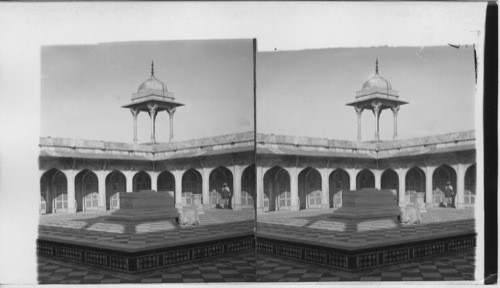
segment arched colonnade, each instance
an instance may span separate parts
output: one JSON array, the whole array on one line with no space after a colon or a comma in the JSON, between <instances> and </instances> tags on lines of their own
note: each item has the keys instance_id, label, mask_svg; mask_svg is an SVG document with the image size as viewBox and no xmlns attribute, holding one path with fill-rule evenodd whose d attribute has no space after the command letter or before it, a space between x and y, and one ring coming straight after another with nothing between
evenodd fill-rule
<instances>
[{"instance_id":1,"label":"arched colonnade","mask_svg":"<svg viewBox=\"0 0 500 288\"><path fill-rule=\"evenodd\" d=\"M457 192L456 201L458 208L474 204L476 189L476 164L459 164L451 165L444 164L437 166L416 167L380 170L376 169L335 168L293 167L283 167L279 166L265 167L257 167L257 208L258 212L285 210L295 211L305 209L321 208L326 209L340 205L341 200L339 190L359 190L365 188L390 189L395 190L399 205L403 206L409 202L409 197L416 192L424 193L424 200L427 205L436 205L442 200L445 183L449 181Z\"/></svg>"},{"instance_id":2,"label":"arched colonnade","mask_svg":"<svg viewBox=\"0 0 500 288\"><path fill-rule=\"evenodd\" d=\"M94 171L90 169L77 170L69 169L68 170L53 168L40 172L40 204L39 208L41 214L54 213L73 213L82 211L103 210L114 210L119 208L118 192L165 191L174 191L176 206L190 205L194 194L201 194L204 207L215 207L220 201L220 194L223 183L227 183L232 192L231 204L234 210L247 209L254 209L255 189L255 165L235 165L230 167L222 166L207 168L190 168L185 170L163 171L138 171L102 170Z\"/></svg>"}]
</instances>

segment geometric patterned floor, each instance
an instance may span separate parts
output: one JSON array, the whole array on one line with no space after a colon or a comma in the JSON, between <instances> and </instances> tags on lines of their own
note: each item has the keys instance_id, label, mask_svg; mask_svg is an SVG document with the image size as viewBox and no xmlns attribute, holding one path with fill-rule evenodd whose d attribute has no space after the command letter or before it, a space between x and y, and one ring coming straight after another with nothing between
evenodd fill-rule
<instances>
[{"instance_id":1,"label":"geometric patterned floor","mask_svg":"<svg viewBox=\"0 0 500 288\"><path fill-rule=\"evenodd\" d=\"M361 220L352 220L333 218L334 210L303 210L295 212L282 211L259 214L257 218L257 235L268 236L274 236L280 238L289 238L299 242L327 246L356 247L379 244L398 243L417 238L442 236L451 233L474 232L475 223L474 216L474 210L470 208L465 209L429 208L427 213L422 213L423 223L414 225L403 225L397 221L397 217Z\"/></svg>"},{"instance_id":2,"label":"geometric patterned floor","mask_svg":"<svg viewBox=\"0 0 500 288\"><path fill-rule=\"evenodd\" d=\"M316 282L357 281L463 281L473 280L474 274L474 250L468 250L439 257L360 272L347 272L287 259L261 254L255 256L255 252L251 251L213 259L209 259L151 272L136 274L123 273L42 257L38 257L38 279L40 284L101 284L124 283L184 283L243 282Z\"/></svg>"},{"instance_id":3,"label":"geometric patterned floor","mask_svg":"<svg viewBox=\"0 0 500 288\"><path fill-rule=\"evenodd\" d=\"M40 284L100 284L123 283L193 283L200 282L204 283L215 282L255 282L255 260L254 251L234 255L181 265L175 267L144 273L133 274L117 272L54 259L42 257L38 257L38 280Z\"/></svg>"},{"instance_id":4,"label":"geometric patterned floor","mask_svg":"<svg viewBox=\"0 0 500 288\"><path fill-rule=\"evenodd\" d=\"M39 238L63 240L68 243L89 244L100 247L125 250L147 248L159 245L169 245L186 244L190 241L196 241L218 237L229 237L236 234L254 232L255 214L252 210L237 211L216 209L206 211L205 214L200 215L201 225L197 226L178 226L174 219L164 220L153 220L138 222L129 222L106 219L111 211L95 212L88 212L72 214L51 214L41 216L38 230Z\"/></svg>"},{"instance_id":5,"label":"geometric patterned floor","mask_svg":"<svg viewBox=\"0 0 500 288\"><path fill-rule=\"evenodd\" d=\"M265 282L321 282L326 281L330 282L343 281L456 281L473 280L474 276L474 250L471 250L421 261L412 262L359 272L347 272L323 267L277 257L259 254L257 268L258 281Z\"/></svg>"}]
</instances>

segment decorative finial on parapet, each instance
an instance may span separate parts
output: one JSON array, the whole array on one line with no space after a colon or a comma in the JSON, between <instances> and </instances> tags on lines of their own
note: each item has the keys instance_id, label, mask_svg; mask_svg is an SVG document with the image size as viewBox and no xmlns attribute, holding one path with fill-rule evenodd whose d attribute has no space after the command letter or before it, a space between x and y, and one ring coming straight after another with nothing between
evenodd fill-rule
<instances>
[{"instance_id":1,"label":"decorative finial on parapet","mask_svg":"<svg viewBox=\"0 0 500 288\"><path fill-rule=\"evenodd\" d=\"M154 63L152 59L151 68L151 76L154 77Z\"/></svg>"},{"instance_id":2,"label":"decorative finial on parapet","mask_svg":"<svg viewBox=\"0 0 500 288\"><path fill-rule=\"evenodd\" d=\"M377 75L378 73L378 58L376 58L376 69L375 70Z\"/></svg>"}]
</instances>

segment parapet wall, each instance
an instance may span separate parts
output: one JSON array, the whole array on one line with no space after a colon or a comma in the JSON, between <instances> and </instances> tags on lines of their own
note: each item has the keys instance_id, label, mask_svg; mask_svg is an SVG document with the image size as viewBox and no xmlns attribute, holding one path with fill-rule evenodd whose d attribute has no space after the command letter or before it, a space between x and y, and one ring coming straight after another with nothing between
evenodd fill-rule
<instances>
[{"instance_id":1,"label":"parapet wall","mask_svg":"<svg viewBox=\"0 0 500 288\"><path fill-rule=\"evenodd\" d=\"M475 149L475 131L468 131L421 137L394 141L372 142L361 142L321 138L304 137L268 134L257 134L257 150L259 154L276 154L326 157L381 158L412 156L424 154L442 153ZM113 158L155 160L162 160L171 158L194 157L199 156L254 151L254 132L245 132L169 143L147 144L136 144L78 139L58 138L40 138L41 156L68 157Z\"/></svg>"},{"instance_id":2,"label":"parapet wall","mask_svg":"<svg viewBox=\"0 0 500 288\"><path fill-rule=\"evenodd\" d=\"M366 157L381 158L399 156L408 156L428 153L430 152L434 153L458 151L475 149L475 130L468 131L427 136L394 141L370 142L362 142L321 138L303 137L279 135L257 134L257 146L259 150L269 154L290 154L318 156L338 156L343 157L346 153L355 157Z\"/></svg>"},{"instance_id":3,"label":"parapet wall","mask_svg":"<svg viewBox=\"0 0 500 288\"><path fill-rule=\"evenodd\" d=\"M226 152L231 153L249 150L253 150L254 136L254 132L241 133L233 134L168 143L147 144L137 144L78 139L44 137L40 138L41 156L54 157L95 158L117 158L135 160L152 160L170 158L189 157L210 154L222 154Z\"/></svg>"}]
</instances>

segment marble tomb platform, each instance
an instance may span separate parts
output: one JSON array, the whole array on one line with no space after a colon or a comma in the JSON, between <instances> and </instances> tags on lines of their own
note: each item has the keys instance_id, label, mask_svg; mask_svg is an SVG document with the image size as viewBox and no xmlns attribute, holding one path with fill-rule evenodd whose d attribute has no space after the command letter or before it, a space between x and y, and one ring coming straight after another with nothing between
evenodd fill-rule
<instances>
[{"instance_id":1,"label":"marble tomb platform","mask_svg":"<svg viewBox=\"0 0 500 288\"><path fill-rule=\"evenodd\" d=\"M336 218L359 219L365 219L385 217L396 217L400 215L401 210L397 203L396 191L391 189L384 189L366 188L368 189L342 191L342 207L333 211L333 217Z\"/></svg>"},{"instance_id":2,"label":"marble tomb platform","mask_svg":"<svg viewBox=\"0 0 500 288\"><path fill-rule=\"evenodd\" d=\"M138 193L131 193L119 192L119 198L120 208L107 217L112 220L133 221L156 220L160 220L173 219L179 216L180 210L175 207L174 192L166 192L145 191Z\"/></svg>"}]
</instances>

